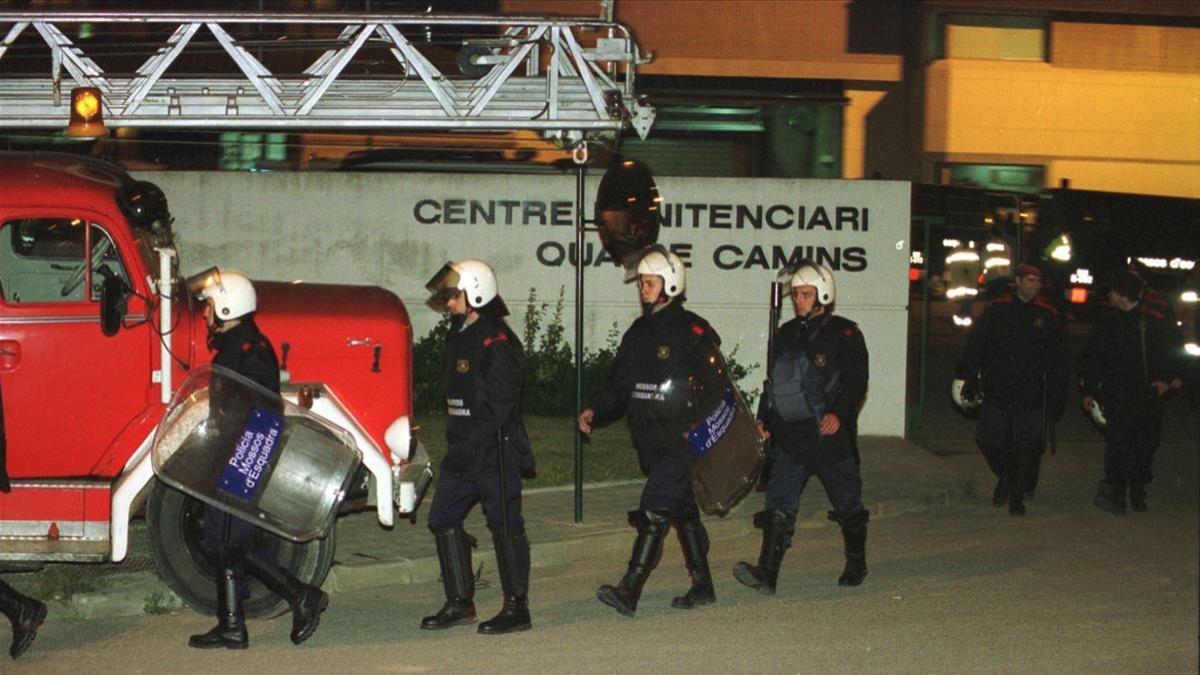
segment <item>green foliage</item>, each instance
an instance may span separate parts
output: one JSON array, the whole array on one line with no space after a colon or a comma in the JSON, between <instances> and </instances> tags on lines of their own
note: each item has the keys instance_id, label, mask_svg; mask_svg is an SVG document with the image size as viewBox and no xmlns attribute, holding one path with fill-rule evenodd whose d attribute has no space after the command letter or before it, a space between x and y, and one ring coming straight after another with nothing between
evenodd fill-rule
<instances>
[{"instance_id":1,"label":"green foliage","mask_svg":"<svg viewBox=\"0 0 1200 675\"><path fill-rule=\"evenodd\" d=\"M445 315L429 333L414 343L412 368L414 405L414 411L420 413L436 413L444 410L442 373L445 344L450 325L449 315Z\"/></svg>"},{"instance_id":2,"label":"green foliage","mask_svg":"<svg viewBox=\"0 0 1200 675\"><path fill-rule=\"evenodd\" d=\"M523 412L527 415L554 417L573 417L575 413L575 374L574 351L565 338L565 287L561 287L553 307L545 301L539 302L535 288L531 287L521 336L526 355L525 383L523 393ZM441 389L445 339L449 329L448 316L414 344L413 354L415 410L419 413L440 413L444 408ZM614 360L621 333L619 326L614 322L605 338L604 346L596 350L585 350L583 361L583 400L589 401L605 380ZM739 384L757 364L746 366L736 361L737 347L726 356L731 378L738 385L749 406L753 404L758 391L743 389Z\"/></svg>"},{"instance_id":3,"label":"green foliage","mask_svg":"<svg viewBox=\"0 0 1200 675\"><path fill-rule=\"evenodd\" d=\"M100 591L111 585L111 577L97 575L96 571L87 566L68 564L48 564L44 569L33 577L29 586L28 595L45 600L66 600L77 594Z\"/></svg>"},{"instance_id":4,"label":"green foliage","mask_svg":"<svg viewBox=\"0 0 1200 675\"><path fill-rule=\"evenodd\" d=\"M179 598L170 592L156 590L146 596L143 608L143 613L153 615L168 614L176 610L181 608L182 604Z\"/></svg>"}]
</instances>

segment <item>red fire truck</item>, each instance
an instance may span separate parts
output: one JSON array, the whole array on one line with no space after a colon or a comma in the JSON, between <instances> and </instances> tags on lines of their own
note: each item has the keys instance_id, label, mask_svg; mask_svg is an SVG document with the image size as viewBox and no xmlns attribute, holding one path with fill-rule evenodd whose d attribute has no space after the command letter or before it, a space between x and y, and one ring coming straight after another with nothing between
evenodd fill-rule
<instances>
[{"instance_id":1,"label":"red fire truck","mask_svg":"<svg viewBox=\"0 0 1200 675\"><path fill-rule=\"evenodd\" d=\"M115 165L72 155L0 153L0 394L7 451L4 459L13 490L0 496L0 562L123 561L128 551L130 516L144 511L152 555L162 578L181 598L200 611L213 610L212 565L201 549L201 503L155 480L149 453L155 431L173 391L191 370L211 360L199 307L186 294L170 226L136 227L118 209L114 193L133 179ZM432 476L427 456L412 432L411 323L400 299L384 288L258 281L258 323L273 342L282 362L284 395L350 433L362 455L365 503L373 501L381 525L414 511ZM335 535L298 544L261 532L279 562L305 581L320 585L331 566ZM259 616L275 611L281 601L263 588L253 588L248 613Z\"/></svg>"}]
</instances>

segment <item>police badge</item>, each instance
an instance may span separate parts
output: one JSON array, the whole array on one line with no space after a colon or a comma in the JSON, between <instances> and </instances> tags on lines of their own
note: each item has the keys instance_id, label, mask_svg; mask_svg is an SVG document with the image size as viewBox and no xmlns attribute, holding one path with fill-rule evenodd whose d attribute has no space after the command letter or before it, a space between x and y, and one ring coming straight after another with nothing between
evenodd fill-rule
<instances>
[{"instance_id":1,"label":"police badge","mask_svg":"<svg viewBox=\"0 0 1200 675\"><path fill-rule=\"evenodd\" d=\"M469 359L458 359L456 364L456 368L458 373L463 374L467 373L470 369Z\"/></svg>"},{"instance_id":2,"label":"police badge","mask_svg":"<svg viewBox=\"0 0 1200 675\"><path fill-rule=\"evenodd\" d=\"M665 345L660 345L657 350L657 357L661 360L665 360L669 358L671 352L669 346Z\"/></svg>"},{"instance_id":3,"label":"police badge","mask_svg":"<svg viewBox=\"0 0 1200 675\"><path fill-rule=\"evenodd\" d=\"M814 365L818 367L824 367L827 362L826 358L824 354L815 354L813 360Z\"/></svg>"}]
</instances>

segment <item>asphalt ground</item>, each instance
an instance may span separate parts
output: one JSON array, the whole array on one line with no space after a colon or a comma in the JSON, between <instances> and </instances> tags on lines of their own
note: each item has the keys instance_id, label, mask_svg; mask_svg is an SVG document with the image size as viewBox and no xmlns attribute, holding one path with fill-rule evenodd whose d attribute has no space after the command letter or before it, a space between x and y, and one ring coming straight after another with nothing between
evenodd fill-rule
<instances>
[{"instance_id":1,"label":"asphalt ground","mask_svg":"<svg viewBox=\"0 0 1200 675\"><path fill-rule=\"evenodd\" d=\"M575 522L575 496L573 486L525 491L523 509L534 568L565 564L596 555L627 551L635 535L627 522L627 512L637 506L642 481L585 485L582 492L583 522ZM389 530L379 526L374 510L342 516L337 522L337 554L324 588L332 594L406 583L438 583L439 570L433 538L419 509L416 521L400 520ZM865 502L875 522L906 513L944 506L971 499L983 489L960 477L947 463L913 444L894 437L864 437L860 439ZM127 562L98 566L94 571L106 576L101 589L50 601L51 616L82 619L129 616L178 608L182 603L157 576L150 562L144 527L134 527ZM751 493L725 517L703 517L713 540L735 538L752 531L752 515L762 506L762 493ZM837 528L826 517L828 502L818 479L814 479L803 494L797 528ZM483 578L495 578L491 538L480 508L475 508L466 522L466 530L478 539L473 562L483 566ZM424 500L429 504L436 483Z\"/></svg>"}]
</instances>

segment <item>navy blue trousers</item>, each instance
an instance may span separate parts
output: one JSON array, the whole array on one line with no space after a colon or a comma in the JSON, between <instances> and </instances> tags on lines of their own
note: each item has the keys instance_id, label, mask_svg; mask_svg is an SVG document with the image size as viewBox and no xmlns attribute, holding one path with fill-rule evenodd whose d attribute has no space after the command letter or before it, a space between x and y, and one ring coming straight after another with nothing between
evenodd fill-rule
<instances>
[{"instance_id":1,"label":"navy blue trousers","mask_svg":"<svg viewBox=\"0 0 1200 675\"><path fill-rule=\"evenodd\" d=\"M439 476L428 518L428 525L431 531L438 532L454 527L461 527L471 508L481 503L489 527L498 532L502 522L500 486L498 471L489 471L472 479L463 478L443 469ZM518 467L513 463L506 467L505 495L507 503L508 526L511 533L523 530L524 522L521 510L521 479Z\"/></svg>"}]
</instances>

